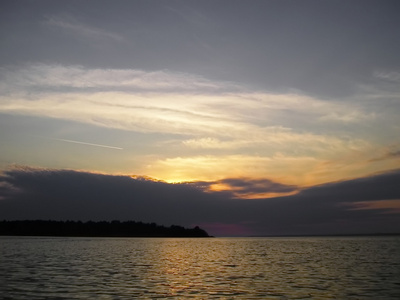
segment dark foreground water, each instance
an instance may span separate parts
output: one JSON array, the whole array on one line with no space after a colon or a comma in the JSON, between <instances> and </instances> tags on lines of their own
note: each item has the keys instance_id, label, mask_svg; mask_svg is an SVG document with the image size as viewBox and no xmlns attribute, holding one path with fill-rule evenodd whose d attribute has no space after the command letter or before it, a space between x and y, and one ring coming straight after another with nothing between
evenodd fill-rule
<instances>
[{"instance_id":1,"label":"dark foreground water","mask_svg":"<svg viewBox=\"0 0 400 300\"><path fill-rule=\"evenodd\" d=\"M258 238L160 239L128 238L48 238L0 237L0 299L153 299L157 298L242 299L400 299L400 237Z\"/></svg>"}]
</instances>

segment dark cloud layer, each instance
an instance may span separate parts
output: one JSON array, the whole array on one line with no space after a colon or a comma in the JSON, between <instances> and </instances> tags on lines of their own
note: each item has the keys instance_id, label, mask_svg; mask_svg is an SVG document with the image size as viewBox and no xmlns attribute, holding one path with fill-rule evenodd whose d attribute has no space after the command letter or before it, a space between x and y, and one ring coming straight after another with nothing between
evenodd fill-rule
<instances>
[{"instance_id":1,"label":"dark cloud layer","mask_svg":"<svg viewBox=\"0 0 400 300\"><path fill-rule=\"evenodd\" d=\"M220 193L205 192L193 185L183 184L172 184L141 178L134 179L128 176L115 176L64 170L53 170L26 168L20 167L4 171L0 178L0 219L12 220L19 219L90 220L131 220L160 223L166 225L177 224L185 226L201 225L206 228L235 228L238 234L245 232L251 234L310 234L400 232L400 215L389 209L359 209L358 202L400 199L400 171L308 188L293 196L266 199L250 200L235 199L228 192ZM209 234L236 234L231 231L220 231ZM240 181L229 179L229 184L241 185Z\"/></svg>"},{"instance_id":2,"label":"dark cloud layer","mask_svg":"<svg viewBox=\"0 0 400 300\"><path fill-rule=\"evenodd\" d=\"M316 0L294 1L211 1L123 1L75 1L45 0L37 1L3 0L0 6L0 34L2 41L0 52L0 65L17 64L34 61L55 61L65 65L74 64L104 68L136 68L150 70L168 69L198 74L211 78L250 83L271 90L294 88L327 97L352 94L358 83L368 83L372 73L377 70L399 70L400 58L396 55L400 50L399 36L396 29L399 25L399 1L393 0L375 1L366 0L340 1L320 1Z\"/></svg>"}]
</instances>

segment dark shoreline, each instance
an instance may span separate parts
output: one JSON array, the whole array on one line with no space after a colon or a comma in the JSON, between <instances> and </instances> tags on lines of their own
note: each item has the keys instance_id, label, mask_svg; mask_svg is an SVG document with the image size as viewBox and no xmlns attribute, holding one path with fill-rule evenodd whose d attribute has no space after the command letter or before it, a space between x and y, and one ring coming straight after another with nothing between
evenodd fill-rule
<instances>
[{"instance_id":1,"label":"dark shoreline","mask_svg":"<svg viewBox=\"0 0 400 300\"><path fill-rule=\"evenodd\" d=\"M71 237L194 237L199 238L210 237L206 231L197 226L193 228L185 228L181 226L173 225L169 227L164 226L153 223L147 223L132 221L101 221L97 222L89 221L85 222L77 221L63 221L41 220L29 220L7 221L0 221L0 236L14 236Z\"/></svg>"}]
</instances>

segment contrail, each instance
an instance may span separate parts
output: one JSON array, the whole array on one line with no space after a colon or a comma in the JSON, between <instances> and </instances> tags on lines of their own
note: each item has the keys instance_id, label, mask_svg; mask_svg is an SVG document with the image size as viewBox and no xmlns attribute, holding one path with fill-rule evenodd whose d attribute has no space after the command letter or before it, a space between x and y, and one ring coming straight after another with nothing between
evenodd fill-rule
<instances>
[{"instance_id":1,"label":"contrail","mask_svg":"<svg viewBox=\"0 0 400 300\"><path fill-rule=\"evenodd\" d=\"M83 142L71 140L64 139L60 139L54 138L54 140L56 140L60 141L73 143L86 145L107 148L119 150L123 150L123 148L112 146L98 144Z\"/></svg>"}]
</instances>

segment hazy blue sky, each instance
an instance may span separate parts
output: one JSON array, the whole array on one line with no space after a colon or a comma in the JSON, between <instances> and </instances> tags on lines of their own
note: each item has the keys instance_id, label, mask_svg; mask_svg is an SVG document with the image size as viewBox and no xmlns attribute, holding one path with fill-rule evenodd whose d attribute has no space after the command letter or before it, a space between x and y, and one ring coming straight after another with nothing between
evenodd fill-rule
<instances>
[{"instance_id":1,"label":"hazy blue sky","mask_svg":"<svg viewBox=\"0 0 400 300\"><path fill-rule=\"evenodd\" d=\"M400 231L400 194L399 190L400 152L400 1L284 1L253 0L185 1L57 1L3 1L0 6L0 218L134 219L190 226L200 224L212 234L249 234Z\"/></svg>"}]
</instances>

